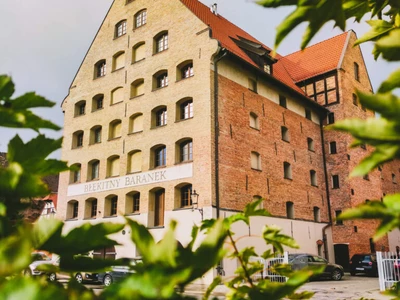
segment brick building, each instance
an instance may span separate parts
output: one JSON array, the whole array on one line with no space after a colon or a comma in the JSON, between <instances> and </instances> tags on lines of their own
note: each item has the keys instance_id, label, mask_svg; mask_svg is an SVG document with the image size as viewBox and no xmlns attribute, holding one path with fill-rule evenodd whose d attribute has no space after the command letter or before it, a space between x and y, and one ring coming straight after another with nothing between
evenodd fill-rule
<instances>
[{"instance_id":1,"label":"brick building","mask_svg":"<svg viewBox=\"0 0 400 300\"><path fill-rule=\"evenodd\" d=\"M287 56L271 56L271 49L218 14L215 6L210 9L196 0L173 0L162 2L138 0L115 0L103 22L78 71L62 104L65 120L62 158L75 167L74 171L61 174L57 215L71 228L86 222L119 222L124 215L146 224L156 238L160 238L171 219L179 220L177 237L183 244L189 240L192 224L200 222L202 218L223 217L238 211L255 198L263 198L264 206L274 217L253 219L250 228L239 225L234 228L237 236L248 236L239 243L252 243L260 252L263 248L259 237L264 224L276 224L299 242L302 252L318 253L344 264L351 253L394 247L387 238L374 245L370 240L376 226L374 222L347 221L340 225L334 218L344 209L370 199L380 199L384 193L396 190L395 179L400 167L393 164L373 172L368 178L347 180L349 172L369 149L348 149L352 139L346 134L324 130L325 123L353 116L364 118L374 115L360 106L354 96L354 88L372 91L360 48L354 47L355 33L351 31ZM117 257L138 255L134 245L129 244L129 237L122 234L115 237L123 246L115 249ZM228 276L236 266L227 260L224 267Z\"/></svg>"}]
</instances>

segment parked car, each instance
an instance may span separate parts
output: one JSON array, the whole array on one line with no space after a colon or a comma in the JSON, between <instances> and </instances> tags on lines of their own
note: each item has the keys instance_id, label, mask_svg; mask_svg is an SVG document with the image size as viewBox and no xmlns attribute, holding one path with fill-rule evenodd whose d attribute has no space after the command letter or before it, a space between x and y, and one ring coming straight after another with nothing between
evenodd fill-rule
<instances>
[{"instance_id":1,"label":"parked car","mask_svg":"<svg viewBox=\"0 0 400 300\"><path fill-rule=\"evenodd\" d=\"M51 259L51 258L44 253L40 252L35 252L31 254L32 258L32 262L26 270L25 268L24 272L23 272L25 276L47 276L50 281L55 281L56 279L56 274L53 272L48 273L48 272L40 270L39 266L45 265L48 264L56 264L56 262L52 260Z\"/></svg>"},{"instance_id":2,"label":"parked car","mask_svg":"<svg viewBox=\"0 0 400 300\"><path fill-rule=\"evenodd\" d=\"M128 266L113 266L111 270L104 272L98 274L98 281L103 283L106 286L110 286L112 283L117 282L123 279L131 274L136 273ZM142 261L137 259L133 259L129 262L131 266L135 265L140 262Z\"/></svg>"},{"instance_id":3,"label":"parked car","mask_svg":"<svg viewBox=\"0 0 400 300\"><path fill-rule=\"evenodd\" d=\"M54 275L55 277L54 281L55 280L69 280L73 277L78 283L89 282L99 282L98 275L98 273L78 272L70 273L63 271L61 271ZM59 260L57 260L55 265L59 266Z\"/></svg>"},{"instance_id":4,"label":"parked car","mask_svg":"<svg viewBox=\"0 0 400 300\"><path fill-rule=\"evenodd\" d=\"M292 270L299 270L309 266L325 266L324 272L317 276L315 278L328 278L334 280L341 280L344 275L343 267L339 265L330 263L325 259L319 256L310 254L306 254L289 254L288 260L290 265L292 266Z\"/></svg>"},{"instance_id":5,"label":"parked car","mask_svg":"<svg viewBox=\"0 0 400 300\"><path fill-rule=\"evenodd\" d=\"M361 273L366 274L372 276L378 276L378 272L376 256L375 254L354 254L351 259L350 262L350 272L351 276L355 276L357 273Z\"/></svg>"}]
</instances>

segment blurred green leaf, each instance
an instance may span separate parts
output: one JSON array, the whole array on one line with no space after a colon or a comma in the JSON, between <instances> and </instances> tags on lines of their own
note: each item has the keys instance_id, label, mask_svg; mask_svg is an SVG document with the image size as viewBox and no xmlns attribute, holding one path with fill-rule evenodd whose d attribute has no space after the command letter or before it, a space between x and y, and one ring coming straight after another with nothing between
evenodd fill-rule
<instances>
[{"instance_id":1,"label":"blurred green leaf","mask_svg":"<svg viewBox=\"0 0 400 300\"><path fill-rule=\"evenodd\" d=\"M378 90L378 93L386 93L391 91L397 88L400 88L400 69L398 69L392 73L381 85Z\"/></svg>"},{"instance_id":2,"label":"blurred green leaf","mask_svg":"<svg viewBox=\"0 0 400 300\"><path fill-rule=\"evenodd\" d=\"M9 76L4 75L0 75L0 101L3 100L9 100L14 93L15 92L15 88L14 84ZM1 101L0 103L1 105ZM1 122L0 124L1 126Z\"/></svg>"},{"instance_id":3,"label":"blurred green leaf","mask_svg":"<svg viewBox=\"0 0 400 300\"><path fill-rule=\"evenodd\" d=\"M220 284L221 284L222 280L220 276L218 276L214 278L212 282L208 287L205 293L202 298L202 300L206 300L210 297L213 290Z\"/></svg>"},{"instance_id":4,"label":"blurred green leaf","mask_svg":"<svg viewBox=\"0 0 400 300\"><path fill-rule=\"evenodd\" d=\"M260 204L265 200L263 199L259 199L257 200L252 202L246 205L244 210L244 214L246 217L257 216L271 216L271 214L264 209L260 209Z\"/></svg>"},{"instance_id":5,"label":"blurred green leaf","mask_svg":"<svg viewBox=\"0 0 400 300\"><path fill-rule=\"evenodd\" d=\"M23 232L22 234L14 235L9 236L1 239L0 248L0 278L10 276L17 273L21 273L31 262L31 256L32 244L31 244L27 234Z\"/></svg>"},{"instance_id":6,"label":"blurred green leaf","mask_svg":"<svg viewBox=\"0 0 400 300\"><path fill-rule=\"evenodd\" d=\"M131 230L131 238L134 243L141 254L144 262L150 261L154 260L151 253L151 249L155 246L155 242L153 237L147 228L143 225L135 221L128 218L126 218L127 224L130 226Z\"/></svg>"},{"instance_id":7,"label":"blurred green leaf","mask_svg":"<svg viewBox=\"0 0 400 300\"><path fill-rule=\"evenodd\" d=\"M400 60L400 29L394 29L396 30L391 30L389 34L386 36L380 39L376 42L376 46L377 50L381 52L383 57L384 58L389 61L396 61Z\"/></svg>"},{"instance_id":8,"label":"blurred green leaf","mask_svg":"<svg viewBox=\"0 0 400 300\"><path fill-rule=\"evenodd\" d=\"M269 226L265 226L264 230L263 231L263 237L267 244L271 245L276 248L276 249L278 253L284 253L283 246L287 246L293 248L299 248L299 246L294 239L286 235L284 235L280 233L281 229L276 226L273 225Z\"/></svg>"},{"instance_id":9,"label":"blurred green leaf","mask_svg":"<svg viewBox=\"0 0 400 300\"><path fill-rule=\"evenodd\" d=\"M356 41L355 45L356 45L369 41L373 41L384 36L394 28L393 24L390 23L384 20L368 20L370 21L365 21L371 26L371 30L369 31Z\"/></svg>"}]
</instances>

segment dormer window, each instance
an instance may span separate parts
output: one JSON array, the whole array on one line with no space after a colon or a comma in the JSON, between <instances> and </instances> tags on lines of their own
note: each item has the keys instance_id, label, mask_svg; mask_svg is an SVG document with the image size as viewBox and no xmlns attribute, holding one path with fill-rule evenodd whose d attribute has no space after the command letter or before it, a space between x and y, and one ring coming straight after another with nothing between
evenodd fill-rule
<instances>
[{"instance_id":1,"label":"dormer window","mask_svg":"<svg viewBox=\"0 0 400 300\"><path fill-rule=\"evenodd\" d=\"M265 63L263 67L264 72L265 72L269 74L271 74L271 66L270 65Z\"/></svg>"}]
</instances>

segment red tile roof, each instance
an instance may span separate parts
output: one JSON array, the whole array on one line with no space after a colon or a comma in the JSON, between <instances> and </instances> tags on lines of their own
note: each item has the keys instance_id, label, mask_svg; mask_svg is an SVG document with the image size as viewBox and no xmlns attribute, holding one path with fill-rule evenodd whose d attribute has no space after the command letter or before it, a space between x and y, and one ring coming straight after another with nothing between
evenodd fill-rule
<instances>
[{"instance_id":1,"label":"red tile roof","mask_svg":"<svg viewBox=\"0 0 400 300\"><path fill-rule=\"evenodd\" d=\"M270 51L271 49L250 35L246 32L218 14L213 14L209 7L208 7L197 0L180 0L186 6L202 21L211 28L212 33L212 37L219 41L221 46L245 61L259 68L255 63L231 38L238 40L241 37L261 45ZM279 60L282 57L278 54L275 58L279 61L273 65L273 76L293 89L302 94L305 94L300 88L296 86L285 67Z\"/></svg>"},{"instance_id":2,"label":"red tile roof","mask_svg":"<svg viewBox=\"0 0 400 300\"><path fill-rule=\"evenodd\" d=\"M297 82L337 69L346 43L347 37L351 32L346 32L339 35L308 47L302 51L301 50L283 57L281 60L294 81Z\"/></svg>"}]
</instances>

